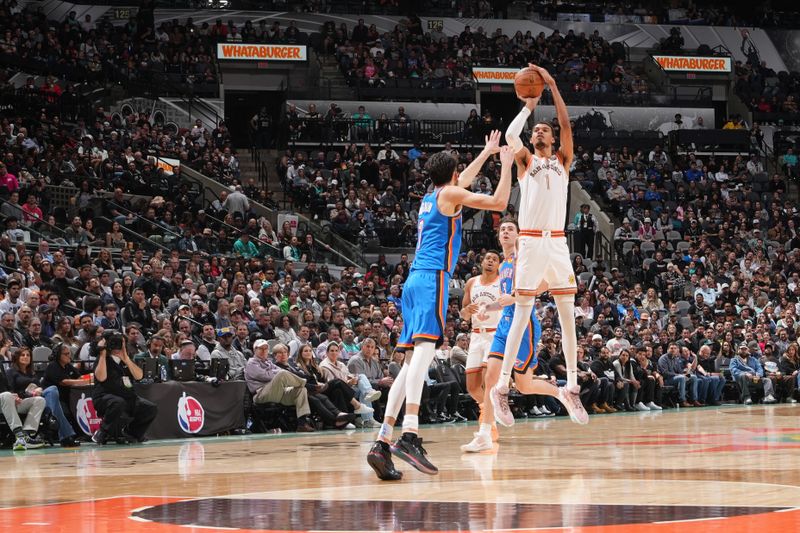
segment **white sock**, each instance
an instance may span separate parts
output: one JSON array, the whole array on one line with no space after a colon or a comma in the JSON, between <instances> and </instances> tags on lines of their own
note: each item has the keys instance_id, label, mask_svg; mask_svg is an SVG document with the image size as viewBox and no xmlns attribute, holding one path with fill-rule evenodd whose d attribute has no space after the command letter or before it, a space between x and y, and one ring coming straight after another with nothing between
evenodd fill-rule
<instances>
[{"instance_id":1,"label":"white sock","mask_svg":"<svg viewBox=\"0 0 800 533\"><path fill-rule=\"evenodd\" d=\"M393 426L388 424L384 422L381 426L378 433L376 440L383 441L388 443L391 442L393 434Z\"/></svg>"},{"instance_id":2,"label":"white sock","mask_svg":"<svg viewBox=\"0 0 800 533\"><path fill-rule=\"evenodd\" d=\"M402 425L403 433L409 432L414 433L418 433L418 415L410 415L406 414L404 417L403 423Z\"/></svg>"},{"instance_id":3,"label":"white sock","mask_svg":"<svg viewBox=\"0 0 800 533\"><path fill-rule=\"evenodd\" d=\"M482 423L479 427L479 431L478 433L487 437L491 438L491 430L492 426L491 424Z\"/></svg>"}]
</instances>

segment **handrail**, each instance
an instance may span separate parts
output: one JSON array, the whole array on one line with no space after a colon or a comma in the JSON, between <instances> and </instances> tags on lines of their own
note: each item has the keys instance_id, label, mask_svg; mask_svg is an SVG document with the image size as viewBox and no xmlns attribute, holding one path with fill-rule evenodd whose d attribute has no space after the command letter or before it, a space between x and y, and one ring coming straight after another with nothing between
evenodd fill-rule
<instances>
[{"instance_id":1,"label":"handrail","mask_svg":"<svg viewBox=\"0 0 800 533\"><path fill-rule=\"evenodd\" d=\"M218 223L233 231L232 235L237 235L242 233L242 230L219 219L211 215L206 211L206 216L214 222ZM281 250L276 246L258 237L251 237L261 244L269 247L275 250L278 255L281 255Z\"/></svg>"},{"instance_id":2,"label":"handrail","mask_svg":"<svg viewBox=\"0 0 800 533\"><path fill-rule=\"evenodd\" d=\"M312 227L314 231L315 241L321 244L328 246L333 253L347 264L356 266L361 268L366 267L367 263L360 248L331 231L325 235L330 239L330 243L326 243L321 239L324 231L322 226L300 214L291 213L298 217L299 224L305 224ZM222 184L205 176L198 171L190 167L186 166L181 169L181 176L191 178L199 182L201 177L206 179L213 183L218 184L220 188L225 188ZM277 220L278 210L266 206L249 198L252 207L254 205L266 212L272 219L271 221L275 227ZM351 252L352 257L349 257L341 252L340 248Z\"/></svg>"},{"instance_id":3,"label":"handrail","mask_svg":"<svg viewBox=\"0 0 800 533\"><path fill-rule=\"evenodd\" d=\"M109 204L119 209L126 211L131 214L132 214L137 218L145 221L153 226L157 227L161 230L163 230L177 237L182 237L182 235L167 228L166 227L153 222L143 217L138 213L134 211L128 209L110 200L106 200ZM120 224L121 228L124 225Z\"/></svg>"},{"instance_id":4,"label":"handrail","mask_svg":"<svg viewBox=\"0 0 800 533\"><path fill-rule=\"evenodd\" d=\"M136 238L141 241L146 241L155 246L167 252L171 252L171 249L155 241L132 230L121 224L120 225L120 229L124 232L130 234ZM109 224L113 224L111 220L105 217L98 217L98 219L103 221Z\"/></svg>"},{"instance_id":5,"label":"handrail","mask_svg":"<svg viewBox=\"0 0 800 533\"><path fill-rule=\"evenodd\" d=\"M66 231L63 229L55 225L50 223L46 220L42 218L36 221L37 224L40 223L44 224L54 229L62 235L66 235ZM0 197L0 206L11 202L8 200ZM20 220L20 224L26 228L32 228L27 224ZM33 229L36 233L41 235L41 233ZM21 209L21 205L18 207Z\"/></svg>"}]
</instances>

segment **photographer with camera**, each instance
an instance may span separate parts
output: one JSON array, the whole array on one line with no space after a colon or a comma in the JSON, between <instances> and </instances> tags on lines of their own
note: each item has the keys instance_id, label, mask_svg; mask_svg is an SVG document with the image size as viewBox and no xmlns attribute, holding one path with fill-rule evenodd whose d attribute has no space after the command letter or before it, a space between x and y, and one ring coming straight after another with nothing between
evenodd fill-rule
<instances>
[{"instance_id":1,"label":"photographer with camera","mask_svg":"<svg viewBox=\"0 0 800 533\"><path fill-rule=\"evenodd\" d=\"M107 334L94 345L92 351L96 359L94 372L95 384L92 396L93 402L98 414L102 417L102 425L91 438L96 444L105 444L110 438L121 444L128 444L132 441L142 442L146 440L144 436L147 429L156 416L157 408L155 404L138 396L134 391L133 382L142 379L144 372L129 358L124 337L117 332L113 331Z\"/></svg>"}]
</instances>

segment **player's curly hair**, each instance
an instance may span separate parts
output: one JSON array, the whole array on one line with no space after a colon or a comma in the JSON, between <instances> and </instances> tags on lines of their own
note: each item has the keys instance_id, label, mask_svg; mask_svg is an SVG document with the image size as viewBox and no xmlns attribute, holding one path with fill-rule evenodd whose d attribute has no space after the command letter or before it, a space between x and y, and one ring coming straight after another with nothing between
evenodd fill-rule
<instances>
[{"instance_id":1,"label":"player's curly hair","mask_svg":"<svg viewBox=\"0 0 800 533\"><path fill-rule=\"evenodd\" d=\"M426 167L432 182L436 186L442 186L451 182L457 165L457 161L448 151L442 151L432 155L427 162Z\"/></svg>"}]
</instances>

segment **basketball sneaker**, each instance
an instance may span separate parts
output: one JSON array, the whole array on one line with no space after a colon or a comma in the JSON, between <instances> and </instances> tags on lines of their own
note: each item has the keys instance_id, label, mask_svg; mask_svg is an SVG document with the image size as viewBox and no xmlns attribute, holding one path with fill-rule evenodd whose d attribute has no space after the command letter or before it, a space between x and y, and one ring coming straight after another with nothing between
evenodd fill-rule
<instances>
[{"instance_id":1,"label":"basketball sneaker","mask_svg":"<svg viewBox=\"0 0 800 533\"><path fill-rule=\"evenodd\" d=\"M469 443L461 446L461 451L471 453L476 453L492 449L493 447L491 436L478 432L474 434L474 439Z\"/></svg>"},{"instance_id":2,"label":"basketball sneaker","mask_svg":"<svg viewBox=\"0 0 800 533\"><path fill-rule=\"evenodd\" d=\"M589 420L589 417L580 399L580 387L576 386L571 389L565 386L558 389L558 398L568 411L569 415L573 422L583 425L588 424Z\"/></svg>"},{"instance_id":3,"label":"basketball sneaker","mask_svg":"<svg viewBox=\"0 0 800 533\"><path fill-rule=\"evenodd\" d=\"M402 479L402 472L397 471L394 466L391 455L391 450L389 444L382 441L376 441L370 450L367 457L367 461L369 465L374 471L379 479L385 481L394 481Z\"/></svg>"},{"instance_id":4,"label":"basketball sneaker","mask_svg":"<svg viewBox=\"0 0 800 533\"><path fill-rule=\"evenodd\" d=\"M505 385L495 385L490 391L490 397L494 410L496 421L504 426L509 427L513 426L515 422L513 414L510 409L508 398L509 387Z\"/></svg>"},{"instance_id":5,"label":"basketball sneaker","mask_svg":"<svg viewBox=\"0 0 800 533\"><path fill-rule=\"evenodd\" d=\"M391 451L394 455L408 463L419 471L429 475L434 475L438 473L438 468L429 461L426 456L427 454L422 445L422 439L415 434L410 432L405 432L391 447Z\"/></svg>"}]
</instances>

